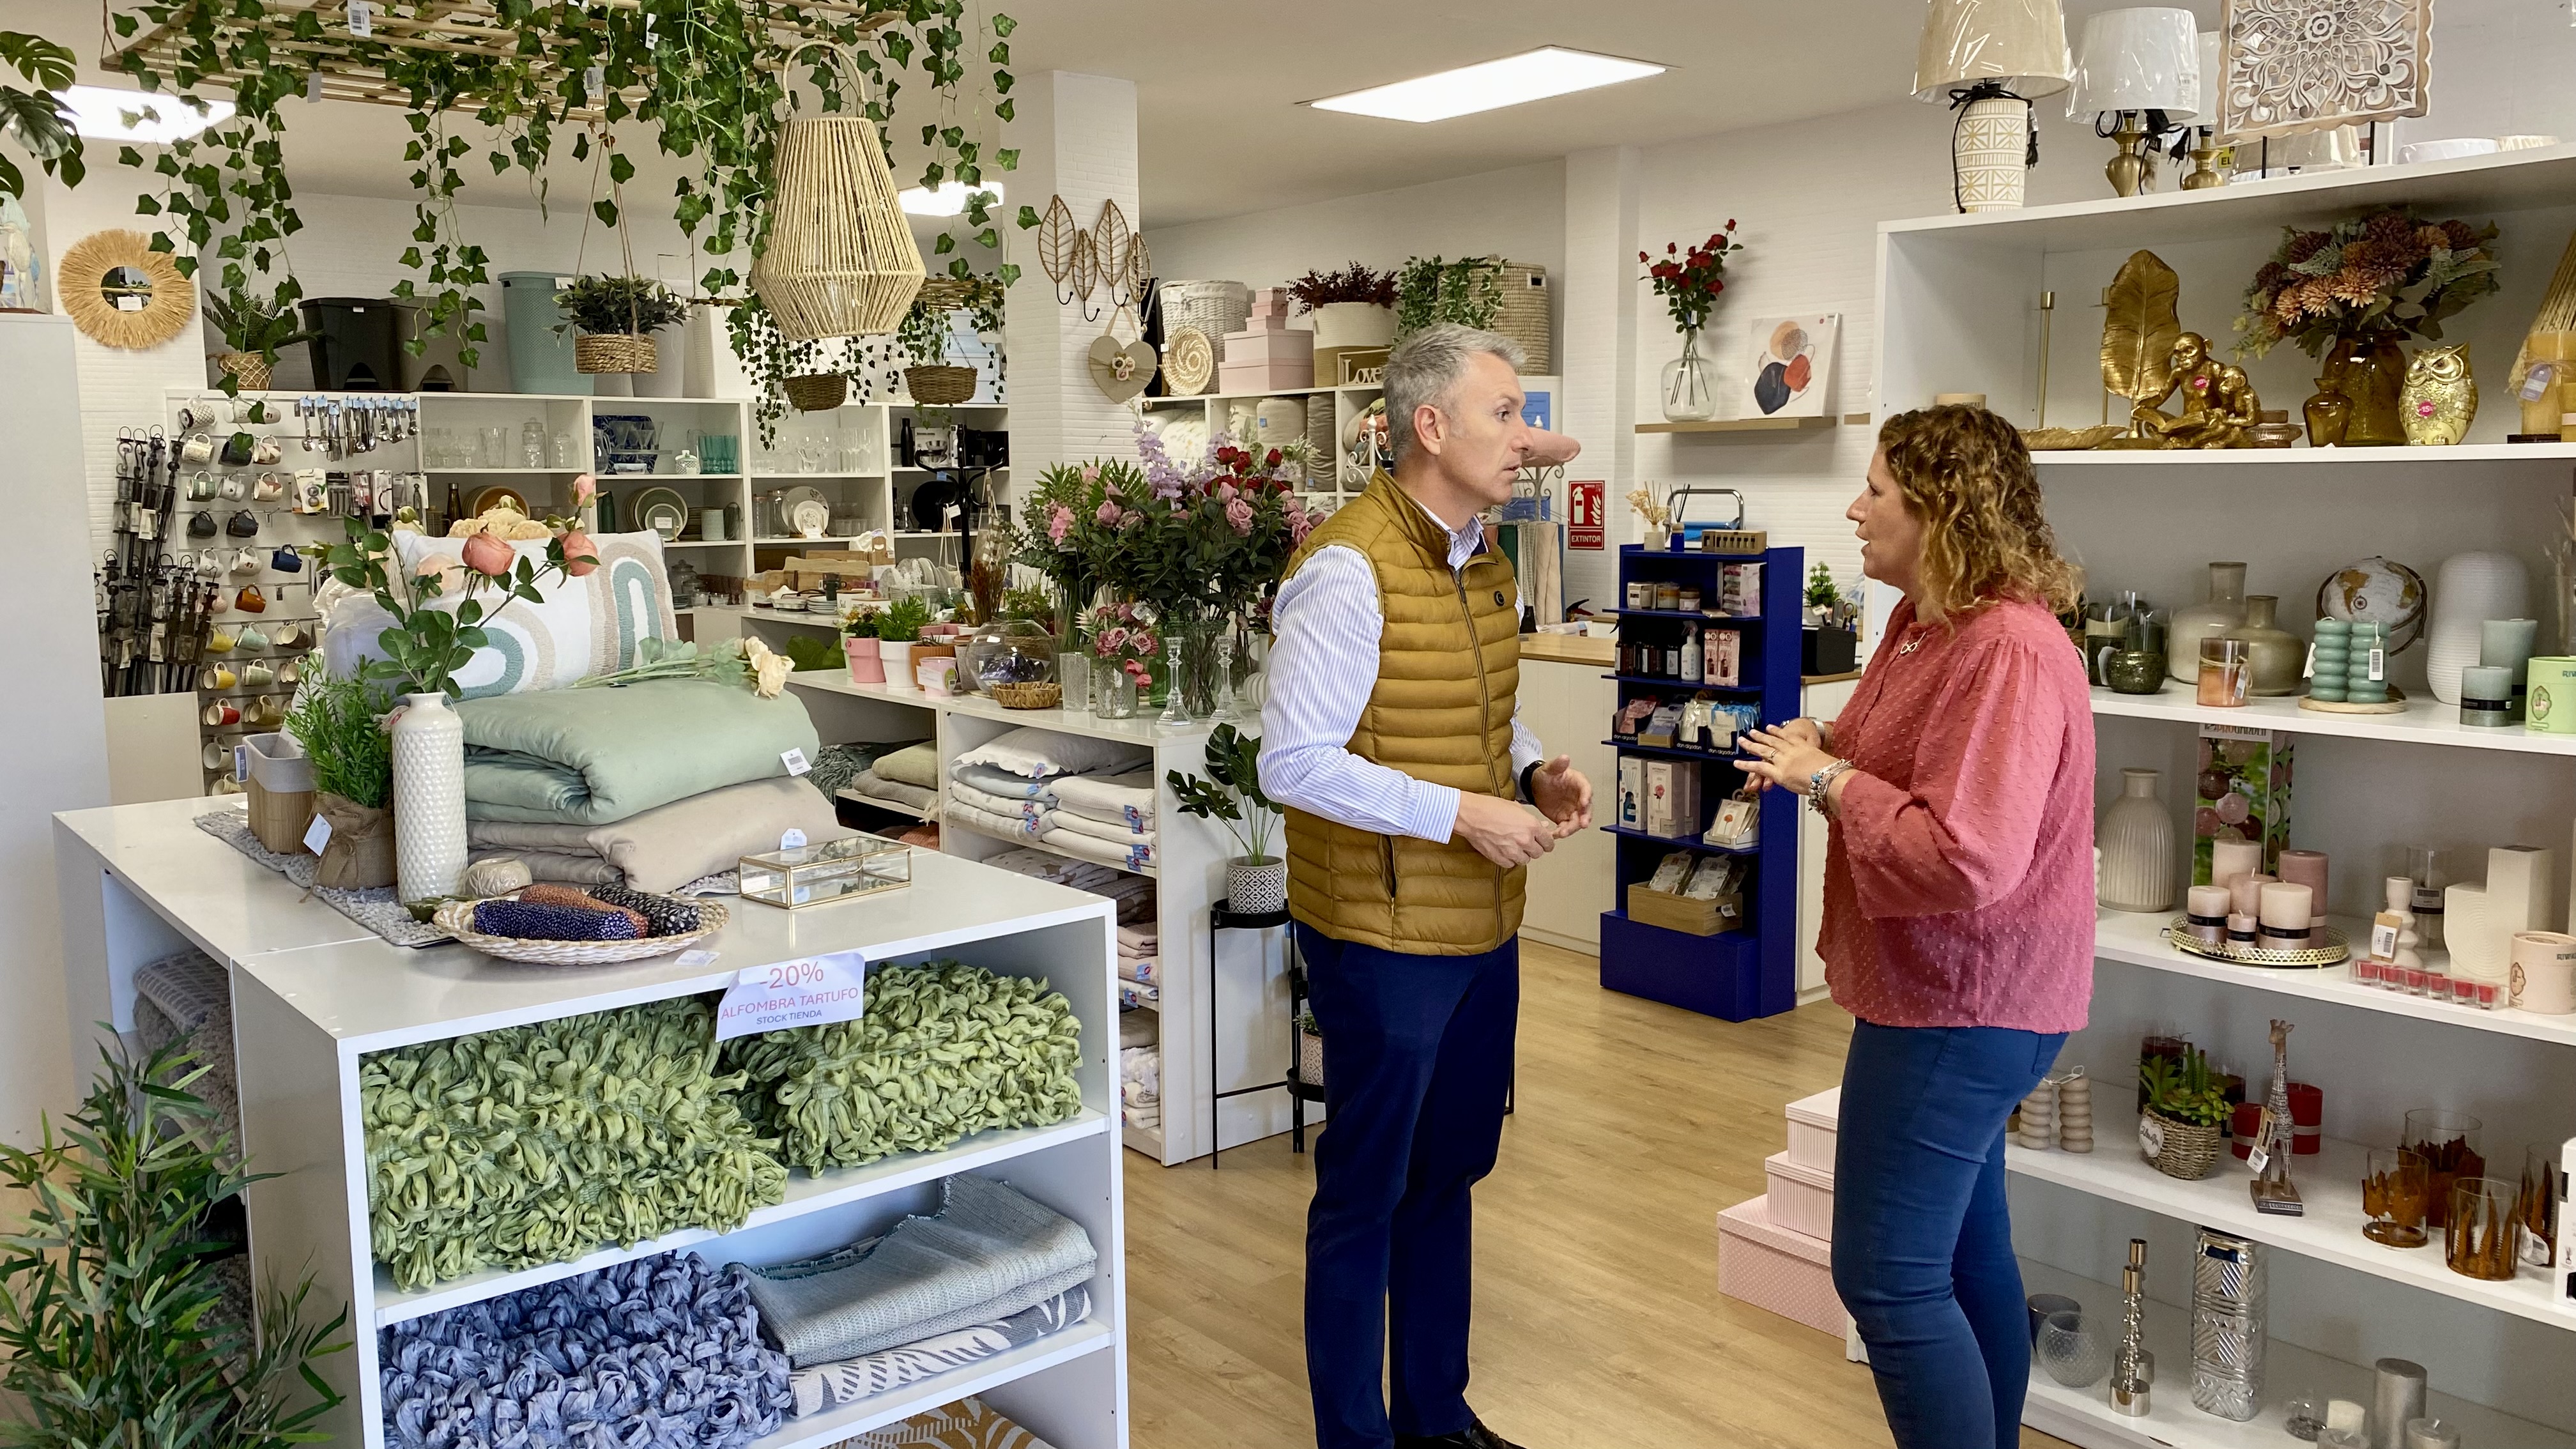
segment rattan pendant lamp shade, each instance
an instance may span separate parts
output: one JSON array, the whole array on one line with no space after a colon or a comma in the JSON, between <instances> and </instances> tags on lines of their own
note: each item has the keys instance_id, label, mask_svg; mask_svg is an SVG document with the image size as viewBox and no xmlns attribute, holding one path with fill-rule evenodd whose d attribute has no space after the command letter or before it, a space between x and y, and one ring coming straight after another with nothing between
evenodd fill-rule
<instances>
[{"instance_id":1,"label":"rattan pendant lamp shade","mask_svg":"<svg viewBox=\"0 0 2576 1449\"><path fill-rule=\"evenodd\" d=\"M903 319L924 279L924 266L905 217L875 123L860 113L791 118L781 129L775 170L770 234L764 252L751 271L750 283L788 340L892 333ZM847 97L861 95L854 68L841 62Z\"/></svg>"}]
</instances>

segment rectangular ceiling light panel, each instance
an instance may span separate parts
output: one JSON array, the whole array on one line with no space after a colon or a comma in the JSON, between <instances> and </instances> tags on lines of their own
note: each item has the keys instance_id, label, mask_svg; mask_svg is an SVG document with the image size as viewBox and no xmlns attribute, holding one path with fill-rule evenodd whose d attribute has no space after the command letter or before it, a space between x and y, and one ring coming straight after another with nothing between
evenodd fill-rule
<instances>
[{"instance_id":1,"label":"rectangular ceiling light panel","mask_svg":"<svg viewBox=\"0 0 2576 1449\"><path fill-rule=\"evenodd\" d=\"M1554 47L1544 47L1520 54L1311 102L1313 108L1415 122L1428 122L1491 110L1615 84L1664 72L1665 66Z\"/></svg>"}]
</instances>

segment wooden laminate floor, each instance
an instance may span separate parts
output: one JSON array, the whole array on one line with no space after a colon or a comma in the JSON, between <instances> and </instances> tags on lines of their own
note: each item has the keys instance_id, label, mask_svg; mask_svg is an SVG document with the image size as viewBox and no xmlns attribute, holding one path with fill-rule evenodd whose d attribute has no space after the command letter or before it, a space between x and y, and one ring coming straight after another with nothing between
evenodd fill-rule
<instances>
[{"instance_id":1,"label":"wooden laminate floor","mask_svg":"<svg viewBox=\"0 0 2576 1449\"><path fill-rule=\"evenodd\" d=\"M1517 1112L1507 1123L1499 1168L1477 1191L1477 1303L1472 1400L1488 1425L1529 1449L1715 1449L1882 1449L1890 1443L1867 1367L1844 1362L1841 1341L1716 1292L1716 1211L1764 1191L1763 1158L1784 1145L1783 1104L1838 1082L1850 1018L1827 1002L1756 1024L1730 1024L1600 990L1592 958L1524 942ZM1126 1153L1132 1437L1136 1449L1309 1449L1313 1442L1300 1331L1303 1223L1311 1188L1311 1156L1292 1156L1286 1136L1227 1151L1221 1171L1202 1162L1171 1169ZM2061 1442L2025 1429L2025 1447Z\"/></svg>"}]
</instances>

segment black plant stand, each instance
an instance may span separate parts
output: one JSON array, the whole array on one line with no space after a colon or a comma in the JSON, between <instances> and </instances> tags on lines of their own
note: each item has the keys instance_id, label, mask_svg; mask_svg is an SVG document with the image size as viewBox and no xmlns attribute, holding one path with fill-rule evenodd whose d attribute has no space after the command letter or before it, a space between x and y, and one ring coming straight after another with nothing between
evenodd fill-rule
<instances>
[{"instance_id":1,"label":"black plant stand","mask_svg":"<svg viewBox=\"0 0 2576 1449\"><path fill-rule=\"evenodd\" d=\"M1289 1092L1292 1100L1293 1148L1301 1154L1304 1149L1303 1103L1322 1100L1322 1089L1299 1081L1297 1071L1296 1013L1305 996L1303 971L1296 954L1289 912L1285 907L1271 912L1244 913L1233 910L1229 901L1219 900L1210 909L1209 1053L1211 1170L1218 1168L1221 1152L1218 1109L1223 1099L1280 1088ZM1280 1079L1229 1090L1218 1090L1218 982L1216 933L1228 930L1270 931L1279 929L1282 957L1291 990L1289 1067Z\"/></svg>"}]
</instances>

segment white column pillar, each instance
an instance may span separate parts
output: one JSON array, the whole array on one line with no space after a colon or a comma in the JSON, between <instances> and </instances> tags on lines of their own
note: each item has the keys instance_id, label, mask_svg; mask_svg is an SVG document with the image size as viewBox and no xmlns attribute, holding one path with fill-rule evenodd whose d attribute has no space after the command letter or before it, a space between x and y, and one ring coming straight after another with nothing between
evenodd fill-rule
<instances>
[{"instance_id":1,"label":"white column pillar","mask_svg":"<svg viewBox=\"0 0 2576 1449\"><path fill-rule=\"evenodd\" d=\"M1612 606L1617 576L1616 547L1628 538L1626 496L1635 475L1639 282L1640 153L1636 147L1612 147L1573 152L1565 158L1565 277L1562 291L1561 352L1566 398L1563 427L1585 445L1582 455L1567 469L1568 480L1605 479L1609 537L1603 551L1567 550L1564 589L1568 602L1589 597L1595 609Z\"/></svg>"},{"instance_id":2,"label":"white column pillar","mask_svg":"<svg viewBox=\"0 0 2576 1449\"><path fill-rule=\"evenodd\" d=\"M1012 228L1008 249L1023 275L1007 296L1008 396L1015 496L1023 496L1042 468L1063 461L1134 454L1130 412L1100 393L1089 378L1087 351L1107 320L1106 297L1094 296L1086 322L1083 305L1059 305L1055 288L1038 262L1034 232ZM1004 144L1020 149L1019 166L1002 177L1010 218L1025 204L1044 214L1051 198L1061 196L1080 228L1094 227L1106 202L1116 202L1133 230L1142 231L1138 191L1136 87L1129 80L1067 72L1045 72L1025 80L1015 89L1015 119L1004 128Z\"/></svg>"}]
</instances>

